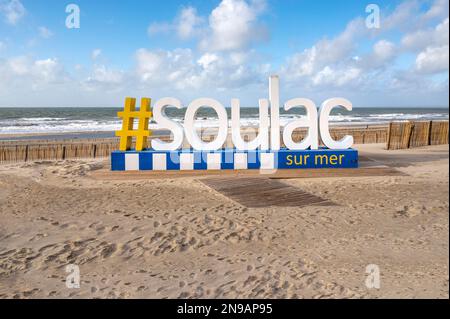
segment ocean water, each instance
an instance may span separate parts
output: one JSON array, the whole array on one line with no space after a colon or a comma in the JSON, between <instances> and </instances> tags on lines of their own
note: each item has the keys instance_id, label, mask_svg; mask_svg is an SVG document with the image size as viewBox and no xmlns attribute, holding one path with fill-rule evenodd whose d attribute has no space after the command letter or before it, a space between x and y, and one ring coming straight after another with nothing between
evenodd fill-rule
<instances>
[{"instance_id":1,"label":"ocean water","mask_svg":"<svg viewBox=\"0 0 450 319\"><path fill-rule=\"evenodd\" d=\"M80 132L102 132L120 130L121 120L117 116L118 108L0 108L0 134L45 133ZM421 120L449 120L449 108L354 108L352 112L336 109L332 111L330 119L332 124L346 125L351 124L380 124L392 121ZM215 111L207 108L201 108L197 114L196 126L203 127L215 126L217 123ZM258 108L247 108L241 107L241 126L257 126L259 122L259 113ZM291 120L304 116L304 112L300 109L287 112L280 108L280 121L282 126ZM166 113L170 118L182 123L186 109L168 108ZM231 113L230 109L226 110L230 119ZM154 128L154 124L150 124L150 128Z\"/></svg>"}]
</instances>

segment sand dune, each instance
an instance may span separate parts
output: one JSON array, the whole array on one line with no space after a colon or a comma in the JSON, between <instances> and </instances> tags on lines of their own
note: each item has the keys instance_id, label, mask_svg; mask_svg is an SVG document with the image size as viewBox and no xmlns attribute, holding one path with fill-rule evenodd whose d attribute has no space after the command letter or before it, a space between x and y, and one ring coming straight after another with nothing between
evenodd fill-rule
<instances>
[{"instance_id":1,"label":"sand dune","mask_svg":"<svg viewBox=\"0 0 450 319\"><path fill-rule=\"evenodd\" d=\"M136 298L340 298L431 297L448 298L448 181L448 146L402 151L383 151L379 145L360 146L363 154L379 162L397 167L408 176L293 179L284 181L334 202L337 206L245 208L207 187L192 177L174 179L118 180L104 180L91 178L92 173L108 164L105 160L88 160L8 164L0 167L0 298ZM381 271L381 289L368 289L365 285L367 264L378 264ZM82 286L78 289L66 288L67 264L79 265Z\"/></svg>"}]
</instances>

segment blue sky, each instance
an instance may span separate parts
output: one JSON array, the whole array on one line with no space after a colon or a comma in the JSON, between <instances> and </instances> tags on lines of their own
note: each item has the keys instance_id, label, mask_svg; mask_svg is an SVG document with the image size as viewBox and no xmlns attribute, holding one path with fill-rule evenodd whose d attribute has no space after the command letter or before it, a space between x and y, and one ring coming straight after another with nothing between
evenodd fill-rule
<instances>
[{"instance_id":1,"label":"blue sky","mask_svg":"<svg viewBox=\"0 0 450 319\"><path fill-rule=\"evenodd\" d=\"M241 98L243 105L255 106L258 98L267 97L267 77L272 74L280 74L282 98L301 97L311 98L318 104L329 97L340 96L351 100L355 106L448 106L448 0L400 1L375 1L381 13L379 28L370 28L366 22L368 1L251 0L181 1L150 1L138 0L120 1L0 0L0 107L57 106L120 106L125 96L178 97L186 104L195 98L203 96L215 97L227 106L231 98ZM80 29L69 29L66 25L66 6L72 2L80 8Z\"/></svg>"}]
</instances>

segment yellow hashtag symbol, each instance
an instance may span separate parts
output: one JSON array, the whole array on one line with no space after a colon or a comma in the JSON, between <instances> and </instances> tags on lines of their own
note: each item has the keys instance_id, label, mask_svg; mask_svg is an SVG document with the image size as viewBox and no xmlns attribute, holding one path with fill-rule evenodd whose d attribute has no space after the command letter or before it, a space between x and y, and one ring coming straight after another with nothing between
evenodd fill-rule
<instances>
[{"instance_id":1,"label":"yellow hashtag symbol","mask_svg":"<svg viewBox=\"0 0 450 319\"><path fill-rule=\"evenodd\" d=\"M149 120L152 116L150 109L151 99L142 97L141 102L140 110L136 111L136 98L126 98L124 110L122 112L118 112L118 117L122 119L122 131L116 131L116 136L120 137L120 150L125 151L130 150L132 143L132 138L136 136L136 151L142 151L147 145L147 138L151 135L151 131L148 128ZM134 120L135 118L139 119L138 129L134 131Z\"/></svg>"}]
</instances>

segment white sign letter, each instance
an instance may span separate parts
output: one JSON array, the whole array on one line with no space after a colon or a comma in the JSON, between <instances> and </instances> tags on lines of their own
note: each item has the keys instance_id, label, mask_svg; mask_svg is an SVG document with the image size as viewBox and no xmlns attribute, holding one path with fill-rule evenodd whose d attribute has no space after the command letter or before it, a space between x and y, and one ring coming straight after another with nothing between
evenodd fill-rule
<instances>
[{"instance_id":1,"label":"white sign letter","mask_svg":"<svg viewBox=\"0 0 450 319\"><path fill-rule=\"evenodd\" d=\"M242 138L240 130L240 104L239 99L232 99L231 103L232 107L231 115L232 119L232 140L235 147L239 150L254 150L261 146L261 150L268 150L269 146L269 118L268 111L269 101L266 99L259 99L259 114L260 122L259 131L258 135L253 141L245 142Z\"/></svg>"},{"instance_id":2,"label":"white sign letter","mask_svg":"<svg viewBox=\"0 0 450 319\"><path fill-rule=\"evenodd\" d=\"M348 135L338 141L333 140L330 134L329 129L329 116L332 109L337 106L341 106L350 112L352 109L352 103L346 99L340 98L333 98L327 100L323 102L320 108L319 115L319 119L320 135L323 143L327 147L331 149L347 149L352 146L354 141L353 137Z\"/></svg>"},{"instance_id":3,"label":"white sign letter","mask_svg":"<svg viewBox=\"0 0 450 319\"><path fill-rule=\"evenodd\" d=\"M190 103L187 109L185 116L185 120L184 125L187 142L188 141L194 149L199 150L211 151L220 149L226 141L228 129L228 118L227 113L223 105L217 101L213 99L205 98L201 98L195 100ZM204 143L199 137L194 126L195 118L198 109L205 106L213 108L218 115L219 123L218 134L215 140L208 143Z\"/></svg>"},{"instance_id":4,"label":"white sign letter","mask_svg":"<svg viewBox=\"0 0 450 319\"><path fill-rule=\"evenodd\" d=\"M166 107L171 106L179 109L183 108L179 100L174 98L162 98L155 103L153 110L153 118L158 125L158 129L167 129L171 131L173 135L173 142L164 142L159 139L152 139L151 144L153 149L159 151L173 151L178 149L182 146L184 134L183 133L183 127L179 124L171 120L165 115L165 111Z\"/></svg>"},{"instance_id":5,"label":"white sign letter","mask_svg":"<svg viewBox=\"0 0 450 319\"><path fill-rule=\"evenodd\" d=\"M279 110L279 76L270 76L269 81L269 95L271 114L271 149L275 151L280 149L280 133Z\"/></svg>"},{"instance_id":6,"label":"white sign letter","mask_svg":"<svg viewBox=\"0 0 450 319\"><path fill-rule=\"evenodd\" d=\"M293 150L304 150L310 147L313 149L318 149L318 134L317 111L316 107L313 101L307 99L299 98L295 98L290 100L286 102L284 107L286 111L287 111L294 107L299 106L303 106L306 111L306 117L303 119L296 120L289 123L285 126L283 133L283 139L284 143L288 149ZM292 135L293 131L300 127L307 127L308 131L305 138L301 142L297 143L292 140Z\"/></svg>"}]
</instances>

